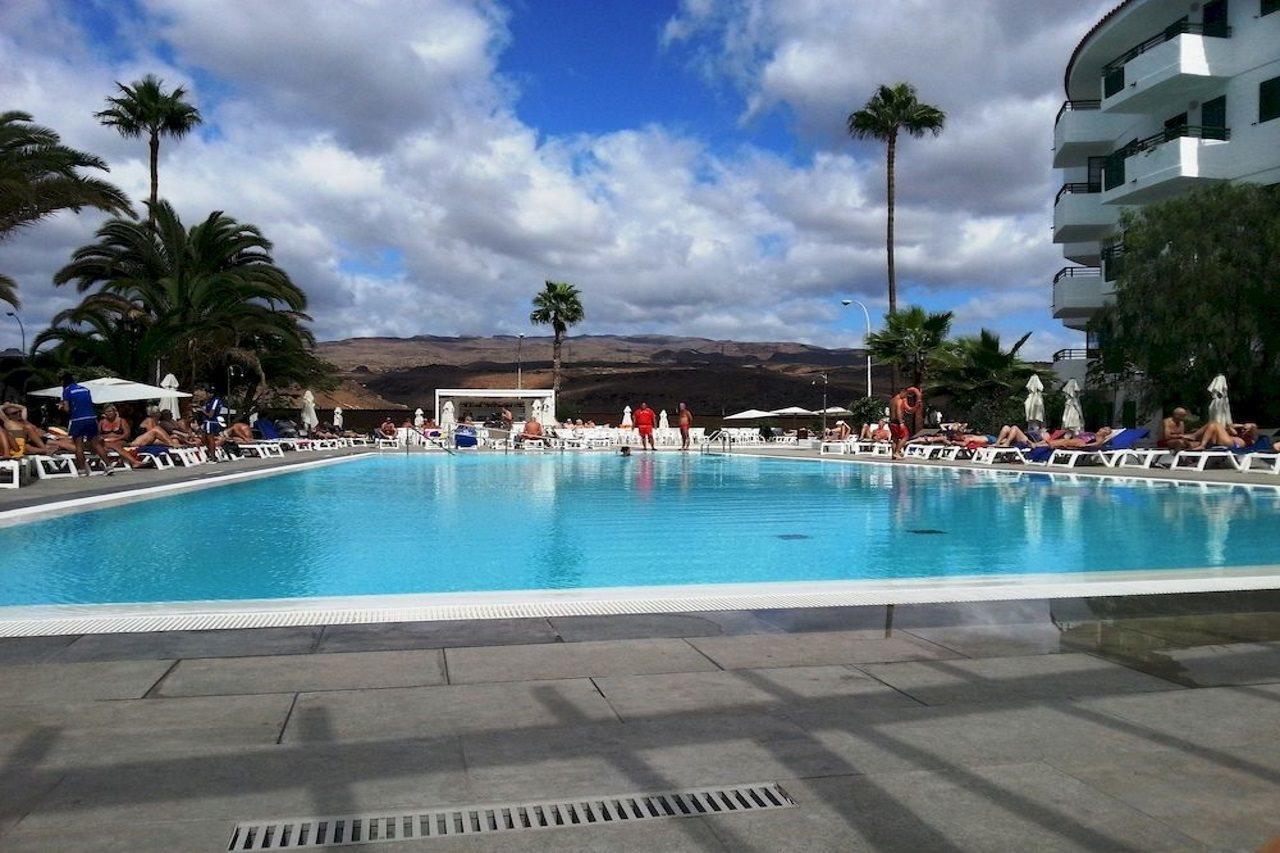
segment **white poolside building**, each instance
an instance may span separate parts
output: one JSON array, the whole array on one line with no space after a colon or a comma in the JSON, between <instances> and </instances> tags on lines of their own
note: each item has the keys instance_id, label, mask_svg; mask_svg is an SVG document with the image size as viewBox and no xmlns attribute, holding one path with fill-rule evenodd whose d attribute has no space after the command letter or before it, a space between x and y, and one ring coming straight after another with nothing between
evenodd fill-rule
<instances>
[{"instance_id":1,"label":"white poolside building","mask_svg":"<svg viewBox=\"0 0 1280 853\"><path fill-rule=\"evenodd\" d=\"M1124 250L1118 227L1120 212L1220 181L1280 182L1280 0L1124 0L1084 35L1065 68L1066 101L1057 115L1054 128L1053 166L1063 173L1053 212L1053 238L1070 264L1055 274L1052 286L1052 314L1068 328L1085 331L1089 321L1114 295L1114 281ZM1054 358L1059 377L1083 379L1085 364L1097 346L1091 339L1084 349L1061 350Z\"/></svg>"}]
</instances>

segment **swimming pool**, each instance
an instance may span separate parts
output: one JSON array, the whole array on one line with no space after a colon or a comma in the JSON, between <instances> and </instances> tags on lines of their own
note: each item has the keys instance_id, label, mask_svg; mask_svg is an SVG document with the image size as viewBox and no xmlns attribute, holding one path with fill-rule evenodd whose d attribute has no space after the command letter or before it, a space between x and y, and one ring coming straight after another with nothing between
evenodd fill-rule
<instances>
[{"instance_id":1,"label":"swimming pool","mask_svg":"<svg viewBox=\"0 0 1280 853\"><path fill-rule=\"evenodd\" d=\"M364 459L0 529L0 549L15 558L0 564L0 606L283 599L425 593L925 578L1273 565L1280 562L1280 500L1274 491L903 465L841 464L734 456L572 454L443 456L398 454Z\"/></svg>"}]
</instances>

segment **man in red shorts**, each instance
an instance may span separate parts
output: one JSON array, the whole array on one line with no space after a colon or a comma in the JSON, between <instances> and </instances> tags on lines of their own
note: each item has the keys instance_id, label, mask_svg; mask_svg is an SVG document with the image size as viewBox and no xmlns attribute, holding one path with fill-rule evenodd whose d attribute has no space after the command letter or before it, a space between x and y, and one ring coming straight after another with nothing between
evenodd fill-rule
<instances>
[{"instance_id":1,"label":"man in red shorts","mask_svg":"<svg viewBox=\"0 0 1280 853\"><path fill-rule=\"evenodd\" d=\"M894 458L902 457L903 447L912 432L907 424L907 416L912 415L920 409L922 395L919 389L913 386L901 391L890 400L890 422L889 426L893 441L893 454Z\"/></svg>"},{"instance_id":2,"label":"man in red shorts","mask_svg":"<svg viewBox=\"0 0 1280 853\"><path fill-rule=\"evenodd\" d=\"M646 402L642 402L640 406L633 415L633 422L641 439L642 449L655 450L653 434L656 421L656 415Z\"/></svg>"}]
</instances>

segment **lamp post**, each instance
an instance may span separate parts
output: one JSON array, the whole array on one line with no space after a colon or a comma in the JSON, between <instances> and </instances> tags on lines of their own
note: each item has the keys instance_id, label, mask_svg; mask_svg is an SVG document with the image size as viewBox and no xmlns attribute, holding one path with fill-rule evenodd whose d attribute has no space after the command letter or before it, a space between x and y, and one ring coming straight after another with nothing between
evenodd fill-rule
<instances>
[{"instance_id":1,"label":"lamp post","mask_svg":"<svg viewBox=\"0 0 1280 853\"><path fill-rule=\"evenodd\" d=\"M864 349L866 349L866 395L869 399L872 395L872 365L870 352L867 348L867 340L871 333L871 324L869 312L865 304L858 300L854 299L842 299L841 304L846 307L855 304L862 309L866 323L866 337L864 337Z\"/></svg>"},{"instance_id":2,"label":"lamp post","mask_svg":"<svg viewBox=\"0 0 1280 853\"><path fill-rule=\"evenodd\" d=\"M517 355L517 390L522 390L522 345L525 335L522 333L518 334Z\"/></svg>"},{"instance_id":3,"label":"lamp post","mask_svg":"<svg viewBox=\"0 0 1280 853\"><path fill-rule=\"evenodd\" d=\"M19 326L22 344L21 347L25 357L26 350L25 327L19 315L14 311L7 311L6 316L14 318Z\"/></svg>"},{"instance_id":4,"label":"lamp post","mask_svg":"<svg viewBox=\"0 0 1280 853\"><path fill-rule=\"evenodd\" d=\"M820 374L818 378L812 381L810 385L816 385L820 378L823 387L822 406L822 439L826 440L827 426L828 392L828 376L825 372Z\"/></svg>"}]
</instances>

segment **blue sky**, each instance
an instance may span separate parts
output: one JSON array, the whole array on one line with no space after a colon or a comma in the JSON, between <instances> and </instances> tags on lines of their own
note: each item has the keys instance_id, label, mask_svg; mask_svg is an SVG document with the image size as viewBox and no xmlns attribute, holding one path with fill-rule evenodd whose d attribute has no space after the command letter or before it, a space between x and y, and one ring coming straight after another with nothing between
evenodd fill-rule
<instances>
[{"instance_id":1,"label":"blue sky","mask_svg":"<svg viewBox=\"0 0 1280 853\"><path fill-rule=\"evenodd\" d=\"M372 4L318 4L233 2L231 16L196 0L130 0L89 3L27 0L0 10L0 74L13 108L29 109L73 144L104 155L113 179L137 199L146 196L145 145L120 138L91 119L116 81L151 72L188 87L207 120L199 135L162 146L161 191L189 219L217 208L258 225L276 242L276 255L308 292L320 336L490 333L524 331L529 296L543 278L571 279L587 294L586 332L694 334L737 339L798 339L827 344L856 343L863 320L838 305L843 296L861 298L880 314L884 306L882 151L844 136L843 119L882 82L909 79L950 117L944 136L903 145L898 209L900 301L954 311L961 332L988 325L1011 337L1035 330L1031 351L1042 356L1078 340L1049 317L1049 280L1062 258L1048 240L1053 186L1048 150L1062 63L1103 4L1085 3L1065 17L1051 0L966 0L943 8L906 0L879 3L664 0L624 4L583 0L385 0ZM28 327L36 328L73 298L48 282L73 248L89 240L97 218L61 216L0 248L0 261L19 278ZM956 40L954 30L977 15L989 23Z\"/></svg>"}]
</instances>

